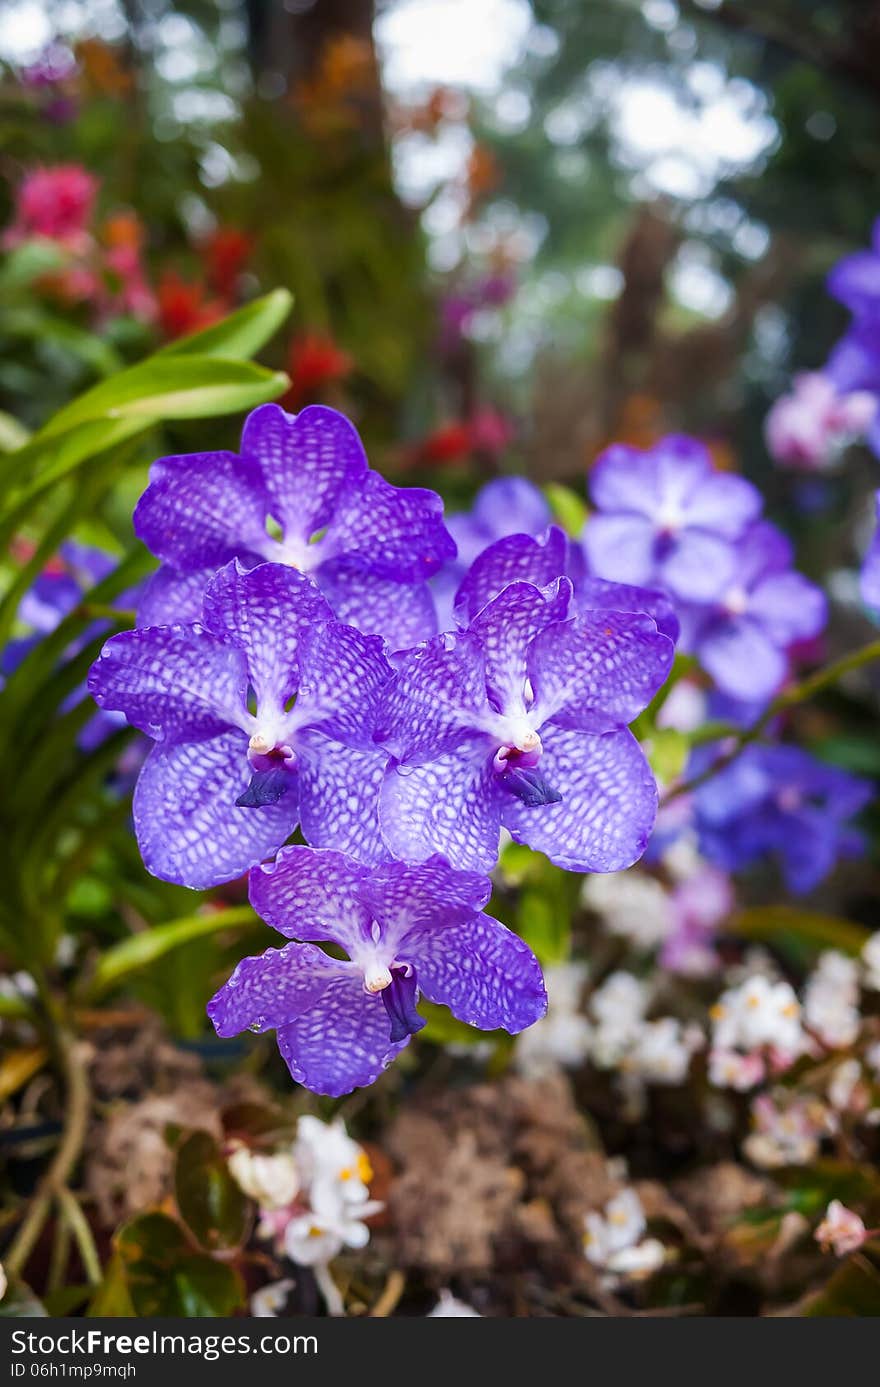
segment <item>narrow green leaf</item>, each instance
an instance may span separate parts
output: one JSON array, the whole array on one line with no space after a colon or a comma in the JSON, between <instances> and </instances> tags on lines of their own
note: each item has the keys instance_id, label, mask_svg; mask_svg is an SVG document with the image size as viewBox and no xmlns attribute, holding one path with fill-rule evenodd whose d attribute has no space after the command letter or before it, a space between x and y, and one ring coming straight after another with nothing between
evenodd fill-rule
<instances>
[{"instance_id":1,"label":"narrow green leaf","mask_svg":"<svg viewBox=\"0 0 880 1387\"><path fill-rule=\"evenodd\" d=\"M160 349L155 355L160 357L196 354L216 357L249 358L259 352L280 327L289 314L293 303L293 295L287 289L278 289L244 306L221 321L200 331L175 340Z\"/></svg>"},{"instance_id":2,"label":"narrow green leaf","mask_svg":"<svg viewBox=\"0 0 880 1387\"><path fill-rule=\"evenodd\" d=\"M255 924L256 918L250 907L242 906L169 922L128 938L105 951L99 962L86 992L88 999L92 1000L100 996L131 974L148 966L171 950L198 938L232 928L246 927Z\"/></svg>"},{"instance_id":3,"label":"narrow green leaf","mask_svg":"<svg viewBox=\"0 0 880 1387\"><path fill-rule=\"evenodd\" d=\"M85 422L98 419L191 418L238 412L272 399L284 390L289 382L283 373L273 372L249 362L208 356L183 355L176 357L153 357L96 385L54 416L33 441L41 442Z\"/></svg>"},{"instance_id":4,"label":"narrow green leaf","mask_svg":"<svg viewBox=\"0 0 880 1387\"><path fill-rule=\"evenodd\" d=\"M790 935L819 949L832 948L853 955L859 955L870 934L868 929L850 920L805 910L797 906L782 904L749 908L738 912L728 927L731 931L751 939L765 940L771 942L780 935Z\"/></svg>"}]
</instances>

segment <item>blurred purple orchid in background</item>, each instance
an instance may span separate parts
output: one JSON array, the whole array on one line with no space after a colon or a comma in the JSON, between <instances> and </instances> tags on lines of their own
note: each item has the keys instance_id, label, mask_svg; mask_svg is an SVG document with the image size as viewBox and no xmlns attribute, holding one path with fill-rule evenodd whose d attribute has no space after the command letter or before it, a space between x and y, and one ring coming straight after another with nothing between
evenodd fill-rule
<instances>
[{"instance_id":1,"label":"blurred purple orchid in background","mask_svg":"<svg viewBox=\"0 0 880 1387\"><path fill-rule=\"evenodd\" d=\"M494 479L480 489L469 512L446 516L446 526L457 547L457 556L448 562L431 582L438 614L438 629L442 631L453 628L453 601L458 588L475 559L497 540L512 535L536 536L546 529L551 520L550 507L540 490L525 478L513 476Z\"/></svg>"},{"instance_id":2,"label":"blurred purple orchid in background","mask_svg":"<svg viewBox=\"0 0 880 1387\"><path fill-rule=\"evenodd\" d=\"M309 841L350 850L366 861L384 856L376 824L376 801L385 758L371 743L375 700L391 672L383 655L381 640L334 621L331 609L310 579L291 568L267 563L246 571L236 560L218 573L206 589L201 623L128 631L108 641L90 673L90 691L101 708L117 709L156 742L138 780L133 805L135 827L144 863L155 876L200 889L236 878L280 846L299 823Z\"/></svg>"},{"instance_id":3,"label":"blurred purple orchid in background","mask_svg":"<svg viewBox=\"0 0 880 1387\"><path fill-rule=\"evenodd\" d=\"M646 452L621 444L611 446L597 459L588 481L596 510L585 525L584 544L591 572L602 578L666 590L676 599L712 601L734 577L736 558L733 544L760 512L761 496L746 479L716 471L706 448L696 440L685 436L669 436Z\"/></svg>"},{"instance_id":4,"label":"blurred purple orchid in background","mask_svg":"<svg viewBox=\"0 0 880 1387\"><path fill-rule=\"evenodd\" d=\"M522 1031L546 1012L546 995L539 965L526 943L483 911L492 887L484 877L452 870L440 856L413 867L390 861L368 869L339 852L289 847L273 862L251 872L250 898L255 910L280 934L301 941L242 960L207 1008L219 1036L233 1036L244 1030L276 1029L279 1048L295 1081L319 1093L337 1096L373 1082L425 1023L417 1010L419 996L448 1007L459 1020L486 1030ZM348 956L343 961L324 952L314 941L339 944Z\"/></svg>"},{"instance_id":5,"label":"blurred purple orchid in background","mask_svg":"<svg viewBox=\"0 0 880 1387\"><path fill-rule=\"evenodd\" d=\"M383 634L392 649L408 646L437 629L428 581L455 552L454 543L444 526L442 500L433 491L396 488L370 468L355 428L342 414L322 406L310 406L295 416L270 403L253 411L245 421L240 453L210 452L162 458L153 465L150 484L135 509L135 531L164 565L149 584L139 612L139 625L198 619L202 593L214 571L235 557L249 567L268 560L311 575L339 618L369 634Z\"/></svg>"},{"instance_id":6,"label":"blurred purple orchid in background","mask_svg":"<svg viewBox=\"0 0 880 1387\"><path fill-rule=\"evenodd\" d=\"M839 857L857 856L863 847L863 836L848 822L866 806L874 792L872 783L819 761L801 749L790 745L752 745L695 791L693 800L702 854L726 870L736 871L770 855L779 859L788 888L799 895L812 889L831 871ZM695 770L712 763L713 751L706 747L692 765Z\"/></svg>"},{"instance_id":7,"label":"blurred purple orchid in background","mask_svg":"<svg viewBox=\"0 0 880 1387\"><path fill-rule=\"evenodd\" d=\"M377 716L376 738L393 753L380 795L380 820L383 837L394 855L412 862L442 851L455 867L489 870L496 860L500 827L570 870L609 871L628 866L642 854L656 813L657 789L644 755L627 726L645 707L669 674L674 648L649 616L618 611L586 611L569 618L573 588L565 576L543 586L516 579L475 611L463 631L441 635L403 656Z\"/></svg>"},{"instance_id":8,"label":"blurred purple orchid in background","mask_svg":"<svg viewBox=\"0 0 880 1387\"><path fill-rule=\"evenodd\" d=\"M808 640L821 632L827 620L827 602L821 590L791 568L793 553L789 541L776 527L764 520L753 524L735 546L736 571L712 604L680 602L677 609L682 623L681 649L694 654L722 694L736 700L763 703L777 691L788 671L787 649L797 642Z\"/></svg>"}]
</instances>

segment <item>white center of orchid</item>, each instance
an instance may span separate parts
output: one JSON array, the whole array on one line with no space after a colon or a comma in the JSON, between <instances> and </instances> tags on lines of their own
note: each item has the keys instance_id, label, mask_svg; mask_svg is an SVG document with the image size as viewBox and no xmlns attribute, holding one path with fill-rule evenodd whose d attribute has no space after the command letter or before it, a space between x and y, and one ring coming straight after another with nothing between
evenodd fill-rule
<instances>
[{"instance_id":1,"label":"white center of orchid","mask_svg":"<svg viewBox=\"0 0 880 1387\"><path fill-rule=\"evenodd\" d=\"M375 960L367 964L364 970L364 987L367 992L373 994L379 993L391 985L392 981L392 975L390 969L385 965Z\"/></svg>"},{"instance_id":2,"label":"white center of orchid","mask_svg":"<svg viewBox=\"0 0 880 1387\"><path fill-rule=\"evenodd\" d=\"M726 593L724 600L724 607L731 616L741 616L747 611L749 603L749 595L743 587L735 586Z\"/></svg>"},{"instance_id":3,"label":"white center of orchid","mask_svg":"<svg viewBox=\"0 0 880 1387\"><path fill-rule=\"evenodd\" d=\"M666 500L661 506L656 517L656 526L659 532L671 535L676 533L684 523L684 516L680 506L676 501Z\"/></svg>"},{"instance_id":4,"label":"white center of orchid","mask_svg":"<svg viewBox=\"0 0 880 1387\"><path fill-rule=\"evenodd\" d=\"M248 745L249 751L258 755L267 755L274 749L275 743L274 739L270 739L265 732L257 731L250 737Z\"/></svg>"}]
</instances>

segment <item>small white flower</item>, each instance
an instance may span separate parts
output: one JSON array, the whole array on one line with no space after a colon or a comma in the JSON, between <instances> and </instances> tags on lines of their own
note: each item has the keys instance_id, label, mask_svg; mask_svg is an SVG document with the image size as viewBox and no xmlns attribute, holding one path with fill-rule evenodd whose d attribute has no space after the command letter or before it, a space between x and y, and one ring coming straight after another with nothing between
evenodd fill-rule
<instances>
[{"instance_id":1,"label":"small white flower","mask_svg":"<svg viewBox=\"0 0 880 1387\"><path fill-rule=\"evenodd\" d=\"M644 1210L634 1189L626 1188L609 1200L603 1213L591 1212L585 1216L585 1229L583 1244L585 1256L592 1264L611 1274L611 1284L618 1278L637 1279L648 1275L662 1265L666 1255L663 1245L655 1239L642 1239L646 1226Z\"/></svg>"},{"instance_id":2,"label":"small white flower","mask_svg":"<svg viewBox=\"0 0 880 1387\"><path fill-rule=\"evenodd\" d=\"M828 1110L821 1103L790 1098L780 1094L778 1101L770 1094L762 1094L752 1102L752 1115L755 1131L747 1137L743 1145L744 1152L753 1163L765 1169L773 1169L791 1165L807 1165L817 1157L822 1138L828 1129Z\"/></svg>"},{"instance_id":3,"label":"small white flower","mask_svg":"<svg viewBox=\"0 0 880 1387\"><path fill-rule=\"evenodd\" d=\"M697 1028L685 1026L675 1018L666 1017L643 1023L623 1063L626 1070L649 1082L674 1085L683 1083L687 1075L693 1053L703 1045L703 1035Z\"/></svg>"},{"instance_id":4,"label":"small white flower","mask_svg":"<svg viewBox=\"0 0 880 1387\"><path fill-rule=\"evenodd\" d=\"M350 1204L364 1203L368 1198L368 1186L373 1174L368 1158L362 1147L349 1137L341 1120L327 1124L312 1116L304 1115L298 1121L294 1156L303 1176L303 1183L311 1186L338 1185L340 1195Z\"/></svg>"},{"instance_id":5,"label":"small white flower","mask_svg":"<svg viewBox=\"0 0 880 1387\"><path fill-rule=\"evenodd\" d=\"M765 1078L766 1066L761 1056L757 1054L743 1054L738 1051L713 1048L710 1052L708 1070L710 1083L719 1088L730 1088L738 1092L744 1092L755 1087Z\"/></svg>"},{"instance_id":6,"label":"small white flower","mask_svg":"<svg viewBox=\"0 0 880 1387\"><path fill-rule=\"evenodd\" d=\"M619 971L612 974L590 999L590 1008L596 1023L591 1048L592 1059L601 1068L614 1068L636 1041L642 1028L649 1001L649 990L633 974Z\"/></svg>"},{"instance_id":7,"label":"small white flower","mask_svg":"<svg viewBox=\"0 0 880 1387\"><path fill-rule=\"evenodd\" d=\"M269 1155L255 1153L243 1145L238 1145L227 1160L230 1171L244 1193L258 1202L262 1209L274 1210L287 1207L292 1203L300 1187L300 1176L292 1154L281 1152Z\"/></svg>"},{"instance_id":8,"label":"small white flower","mask_svg":"<svg viewBox=\"0 0 880 1387\"><path fill-rule=\"evenodd\" d=\"M4 1299L8 1286L7 1277L2 1263L0 1263L0 1300Z\"/></svg>"},{"instance_id":9,"label":"small white flower","mask_svg":"<svg viewBox=\"0 0 880 1387\"><path fill-rule=\"evenodd\" d=\"M364 1220L381 1211L385 1205L377 1201L351 1203L343 1195L339 1181L334 1184L326 1181L312 1187L310 1198L311 1210L291 1220L284 1231L284 1244L288 1257L301 1265L325 1264L338 1255L344 1246L356 1249L364 1248L369 1240L370 1232Z\"/></svg>"},{"instance_id":10,"label":"small white flower","mask_svg":"<svg viewBox=\"0 0 880 1387\"><path fill-rule=\"evenodd\" d=\"M801 1023L801 1008L793 989L786 981L774 982L759 974L724 992L710 1014L713 1021L713 1048L724 1050L742 1050L748 1052L769 1047L792 1059L804 1051L805 1039Z\"/></svg>"},{"instance_id":11,"label":"small white flower","mask_svg":"<svg viewBox=\"0 0 880 1387\"><path fill-rule=\"evenodd\" d=\"M284 1308L290 1291L294 1288L295 1282L291 1279L284 1279L266 1285L257 1290L250 1298L250 1308L252 1317L277 1317Z\"/></svg>"},{"instance_id":12,"label":"small white flower","mask_svg":"<svg viewBox=\"0 0 880 1387\"><path fill-rule=\"evenodd\" d=\"M806 1025L828 1049L844 1048L854 1043L860 1029L861 1019L858 1005L859 997L859 970L856 961L836 951L829 951L822 954L806 985L804 993L803 1018Z\"/></svg>"},{"instance_id":13,"label":"small white flower","mask_svg":"<svg viewBox=\"0 0 880 1387\"><path fill-rule=\"evenodd\" d=\"M472 1307L454 1297L447 1289L440 1291L440 1297L438 1303L426 1317L482 1317Z\"/></svg>"},{"instance_id":14,"label":"small white flower","mask_svg":"<svg viewBox=\"0 0 880 1387\"><path fill-rule=\"evenodd\" d=\"M861 1067L857 1059L851 1058L843 1061L834 1068L828 1087L828 1098L834 1108L839 1112L844 1112L849 1109L861 1079Z\"/></svg>"},{"instance_id":15,"label":"small white flower","mask_svg":"<svg viewBox=\"0 0 880 1387\"><path fill-rule=\"evenodd\" d=\"M587 877L582 890L582 902L601 917L604 925L609 933L626 939L638 949L649 951L659 946L672 929L673 919L669 898L661 883L643 872L629 870L624 872L591 875Z\"/></svg>"},{"instance_id":16,"label":"small white flower","mask_svg":"<svg viewBox=\"0 0 880 1387\"><path fill-rule=\"evenodd\" d=\"M870 936L863 948L861 956L864 972L864 986L874 990L880 990L880 930Z\"/></svg>"},{"instance_id":17,"label":"small white flower","mask_svg":"<svg viewBox=\"0 0 880 1387\"><path fill-rule=\"evenodd\" d=\"M611 1256L607 1264L607 1269L611 1272L631 1280L638 1280L646 1278L663 1265L666 1259L666 1249L658 1239L648 1238L634 1246L626 1248Z\"/></svg>"},{"instance_id":18,"label":"small white flower","mask_svg":"<svg viewBox=\"0 0 880 1387\"><path fill-rule=\"evenodd\" d=\"M824 1218L816 1229L815 1236L823 1251L833 1251L836 1256L844 1256L862 1246L869 1235L861 1218L843 1205L840 1200L833 1200L829 1204Z\"/></svg>"},{"instance_id":19,"label":"small white flower","mask_svg":"<svg viewBox=\"0 0 880 1387\"><path fill-rule=\"evenodd\" d=\"M538 1078L561 1068L575 1068L582 1064L589 1054L592 1028L584 1015L580 1014L580 999L587 972L586 967L579 963L569 963L546 968L545 981L548 997L548 1009L545 1016L517 1036L514 1055L517 1068L529 1077Z\"/></svg>"}]
</instances>

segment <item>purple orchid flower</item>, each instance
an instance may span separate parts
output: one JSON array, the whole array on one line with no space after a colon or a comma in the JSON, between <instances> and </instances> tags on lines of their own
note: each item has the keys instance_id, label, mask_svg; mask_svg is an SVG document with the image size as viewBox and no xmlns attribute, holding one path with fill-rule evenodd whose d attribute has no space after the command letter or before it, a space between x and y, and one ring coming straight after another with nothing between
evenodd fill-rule
<instances>
[{"instance_id":1,"label":"purple orchid flower","mask_svg":"<svg viewBox=\"0 0 880 1387\"><path fill-rule=\"evenodd\" d=\"M812 889L831 871L839 857L858 855L863 847L863 836L847 823L873 798L872 783L821 762L799 748L790 745L758 746L747 747L734 761L696 791L693 800L702 854L726 870L735 871L768 856L778 856L788 888L799 895ZM697 769L711 760L711 749L707 748L694 764Z\"/></svg>"},{"instance_id":2,"label":"purple orchid flower","mask_svg":"<svg viewBox=\"0 0 880 1387\"><path fill-rule=\"evenodd\" d=\"M491 599L499 594L508 583L519 580L542 588L562 576L568 577L573 587L571 612L609 610L646 613L655 620L658 630L674 643L679 637L679 622L672 602L666 593L601 579L589 574L583 549L556 526L551 526L535 538L518 532L496 541L475 558L456 594L453 610L457 626L466 626Z\"/></svg>"},{"instance_id":3,"label":"purple orchid flower","mask_svg":"<svg viewBox=\"0 0 880 1387\"><path fill-rule=\"evenodd\" d=\"M828 275L827 284L829 293L851 311L856 318L874 317L880 319L880 218L873 225L871 249L856 252L840 260Z\"/></svg>"},{"instance_id":4,"label":"purple orchid flower","mask_svg":"<svg viewBox=\"0 0 880 1387\"><path fill-rule=\"evenodd\" d=\"M550 507L539 489L523 477L510 476L494 479L480 489L469 512L447 516L446 525L457 547L457 558L447 563L431 582L437 609L439 631L450 629L454 626L453 601L456 593L473 561L499 539L515 535L537 536L545 530L551 521Z\"/></svg>"},{"instance_id":5,"label":"purple orchid flower","mask_svg":"<svg viewBox=\"0 0 880 1387\"><path fill-rule=\"evenodd\" d=\"M526 943L483 911L492 887L483 876L453 871L440 856L416 866L387 861L369 869L341 853L294 846L282 850L276 861L251 871L250 902L271 927L297 942L242 960L207 1008L218 1035L228 1038L246 1029L276 1029L279 1049L295 1081L319 1093L336 1097L373 1082L425 1023L416 1008L419 996L448 1007L458 1019L485 1030L502 1028L516 1034L541 1017L546 1009L546 995L539 964ZM339 944L349 957L343 961L324 952L314 941Z\"/></svg>"},{"instance_id":6,"label":"purple orchid flower","mask_svg":"<svg viewBox=\"0 0 880 1387\"><path fill-rule=\"evenodd\" d=\"M377 717L376 738L393 753L381 791L379 815L383 838L395 857L418 862L439 851L456 867L489 870L496 860L500 827L572 871L612 871L628 866L642 854L656 813L657 788L640 747L626 726L647 704L670 672L674 646L647 615L615 611L588 611L569 617L573 589L569 578L559 577L544 587L514 579L472 616L465 629L434 638L400 658L397 680L385 691Z\"/></svg>"},{"instance_id":7,"label":"purple orchid flower","mask_svg":"<svg viewBox=\"0 0 880 1387\"><path fill-rule=\"evenodd\" d=\"M710 604L680 603L678 609L683 628L682 649L694 654L722 693L734 699L760 703L772 697L788 673L787 649L796 643L819 635L827 620L827 601L819 588L791 568L793 553L788 539L770 522L760 521L751 526L735 547L736 575Z\"/></svg>"},{"instance_id":8,"label":"purple orchid flower","mask_svg":"<svg viewBox=\"0 0 880 1387\"><path fill-rule=\"evenodd\" d=\"M735 574L734 544L761 509L760 493L743 478L717 472L704 445L686 436L668 436L646 453L624 445L613 445L599 457L590 475L590 488L596 511L587 522L583 539L591 571L602 578L665 590L680 599L707 601L714 599Z\"/></svg>"},{"instance_id":9,"label":"purple orchid flower","mask_svg":"<svg viewBox=\"0 0 880 1387\"><path fill-rule=\"evenodd\" d=\"M825 368L825 374L841 395L862 401L873 400L875 405L872 417L865 430L865 440L876 455L880 456L880 316L875 314L867 318L855 321L832 350Z\"/></svg>"},{"instance_id":10,"label":"purple orchid flower","mask_svg":"<svg viewBox=\"0 0 880 1387\"><path fill-rule=\"evenodd\" d=\"M385 759L371 741L373 713L379 693L392 672L382 653L382 641L335 621L328 603L307 576L283 565L264 564L248 570L235 560L216 575L205 592L201 623L130 631L109 639L90 674L89 688L100 707L120 710L156 743L141 772L133 798L135 828L144 863L154 876L199 889L234 879L282 845L298 824L309 842L343 849L368 862L385 856L376 825L376 802Z\"/></svg>"},{"instance_id":11,"label":"purple orchid flower","mask_svg":"<svg viewBox=\"0 0 880 1387\"><path fill-rule=\"evenodd\" d=\"M342 414L322 406L310 406L295 416L270 403L253 411L245 421L240 452L198 453L160 459L152 467L150 484L134 510L135 532L165 565L151 582L139 612L139 624L153 625L198 619L201 595L214 571L236 557L249 568L264 561L282 563L313 577L339 620L368 633L383 634L392 648L404 648L436 630L432 598L426 582L456 551L443 522L441 497L425 489L394 487L370 468L356 429Z\"/></svg>"},{"instance_id":12,"label":"purple orchid flower","mask_svg":"<svg viewBox=\"0 0 880 1387\"><path fill-rule=\"evenodd\" d=\"M876 610L880 608L880 490L875 495L876 527L865 557L860 577L860 589L862 599L866 606Z\"/></svg>"}]
</instances>

